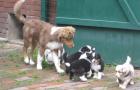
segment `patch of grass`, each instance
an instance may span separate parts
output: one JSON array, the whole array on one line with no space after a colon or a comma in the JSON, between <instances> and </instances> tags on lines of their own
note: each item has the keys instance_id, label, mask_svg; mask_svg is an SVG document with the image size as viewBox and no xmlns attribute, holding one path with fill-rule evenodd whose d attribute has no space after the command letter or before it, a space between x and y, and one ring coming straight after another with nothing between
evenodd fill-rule
<instances>
[{"instance_id":1,"label":"patch of grass","mask_svg":"<svg viewBox=\"0 0 140 90\"><path fill-rule=\"evenodd\" d=\"M35 81L32 79L30 80L18 81L16 81L15 85L16 83L16 86L20 87L18 86L30 85Z\"/></svg>"},{"instance_id":2,"label":"patch of grass","mask_svg":"<svg viewBox=\"0 0 140 90\"><path fill-rule=\"evenodd\" d=\"M39 76L34 74L33 76L32 74L32 78L36 79L41 78Z\"/></svg>"},{"instance_id":3,"label":"patch of grass","mask_svg":"<svg viewBox=\"0 0 140 90\"><path fill-rule=\"evenodd\" d=\"M39 80L39 76L38 78L35 74L35 76L32 76L32 79L20 81L14 80L16 81L15 85L16 87L19 86L17 87L24 86L28 85L28 86L33 84L37 82Z\"/></svg>"},{"instance_id":4,"label":"patch of grass","mask_svg":"<svg viewBox=\"0 0 140 90\"><path fill-rule=\"evenodd\" d=\"M105 64L106 69L107 68L111 68L109 67L115 68L116 66L117 65L109 64Z\"/></svg>"},{"instance_id":5,"label":"patch of grass","mask_svg":"<svg viewBox=\"0 0 140 90\"><path fill-rule=\"evenodd\" d=\"M46 69L52 69L53 65L48 64L45 59L44 57L42 64L43 68ZM37 60L38 49L36 48L33 55L33 59L36 60Z\"/></svg>"},{"instance_id":6,"label":"patch of grass","mask_svg":"<svg viewBox=\"0 0 140 90\"><path fill-rule=\"evenodd\" d=\"M16 78L18 75L16 73L5 71L0 71L0 77L5 78Z\"/></svg>"},{"instance_id":7,"label":"patch of grass","mask_svg":"<svg viewBox=\"0 0 140 90\"><path fill-rule=\"evenodd\" d=\"M7 59L8 57L8 61L9 60L16 62L23 59L23 57L21 53L14 51L16 52L13 52L9 53Z\"/></svg>"},{"instance_id":8,"label":"patch of grass","mask_svg":"<svg viewBox=\"0 0 140 90\"><path fill-rule=\"evenodd\" d=\"M140 77L137 77L133 79L136 81L140 81Z\"/></svg>"},{"instance_id":9,"label":"patch of grass","mask_svg":"<svg viewBox=\"0 0 140 90\"><path fill-rule=\"evenodd\" d=\"M58 90L58 88L48 88L50 89L47 88L43 90Z\"/></svg>"},{"instance_id":10,"label":"patch of grass","mask_svg":"<svg viewBox=\"0 0 140 90\"><path fill-rule=\"evenodd\" d=\"M0 48L4 48L5 46L5 42L0 42Z\"/></svg>"},{"instance_id":11,"label":"patch of grass","mask_svg":"<svg viewBox=\"0 0 140 90\"><path fill-rule=\"evenodd\" d=\"M44 60L43 59L42 66L44 69L52 69L54 65L51 65L49 64Z\"/></svg>"},{"instance_id":12,"label":"patch of grass","mask_svg":"<svg viewBox=\"0 0 140 90\"><path fill-rule=\"evenodd\" d=\"M82 87L82 88L77 89L79 90L92 90L90 88L86 87Z\"/></svg>"},{"instance_id":13,"label":"patch of grass","mask_svg":"<svg viewBox=\"0 0 140 90\"><path fill-rule=\"evenodd\" d=\"M16 67L20 67L20 65L18 64L16 64Z\"/></svg>"},{"instance_id":14,"label":"patch of grass","mask_svg":"<svg viewBox=\"0 0 140 90\"><path fill-rule=\"evenodd\" d=\"M17 74L21 76L22 75L26 75L28 73L26 71L22 71Z\"/></svg>"}]
</instances>

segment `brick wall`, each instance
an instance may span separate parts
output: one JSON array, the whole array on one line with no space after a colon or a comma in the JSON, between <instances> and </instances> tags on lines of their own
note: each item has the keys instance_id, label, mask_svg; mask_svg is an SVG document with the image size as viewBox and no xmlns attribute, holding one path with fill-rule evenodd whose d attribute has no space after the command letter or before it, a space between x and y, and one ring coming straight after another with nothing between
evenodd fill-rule
<instances>
[{"instance_id":1,"label":"brick wall","mask_svg":"<svg viewBox=\"0 0 140 90\"><path fill-rule=\"evenodd\" d=\"M17 0L0 0L0 37L2 37L6 38L7 32L8 32L7 27L7 22L8 14L9 12L13 12L13 7L15 3ZM40 18L41 10L41 0L27 0L25 4L24 4L22 9L23 13L27 15L27 18Z\"/></svg>"}]
</instances>

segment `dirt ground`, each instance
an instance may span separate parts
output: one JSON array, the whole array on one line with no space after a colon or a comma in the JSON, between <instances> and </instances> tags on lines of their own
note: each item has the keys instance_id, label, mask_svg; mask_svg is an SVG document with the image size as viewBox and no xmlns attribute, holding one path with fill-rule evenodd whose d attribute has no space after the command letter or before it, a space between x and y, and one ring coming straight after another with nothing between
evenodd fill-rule
<instances>
[{"instance_id":1,"label":"dirt ground","mask_svg":"<svg viewBox=\"0 0 140 90\"><path fill-rule=\"evenodd\" d=\"M116 83L115 72L114 73L115 66L112 66L106 65L104 73L105 73L105 75L102 80L90 79L86 82L74 81L69 80L68 75L64 74L65 75L61 75L57 73L56 73L55 69L53 66L49 66L46 68L42 70L36 70L36 65L32 66L24 64L23 59L22 53L21 51L21 47L17 46L16 47L20 47L17 49L15 49L15 46L16 45L12 45L12 46L8 44L0 43L0 90L121 90ZM136 72L134 80L135 80L135 85L131 86L128 86L127 90L140 90L140 70L135 70ZM10 46L7 46L8 45Z\"/></svg>"}]
</instances>

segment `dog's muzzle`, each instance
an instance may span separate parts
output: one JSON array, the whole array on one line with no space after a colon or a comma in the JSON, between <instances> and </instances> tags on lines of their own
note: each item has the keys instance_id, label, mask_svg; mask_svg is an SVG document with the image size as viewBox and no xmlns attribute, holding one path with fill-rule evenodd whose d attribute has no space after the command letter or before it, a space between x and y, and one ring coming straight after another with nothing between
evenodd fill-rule
<instances>
[{"instance_id":1,"label":"dog's muzzle","mask_svg":"<svg viewBox=\"0 0 140 90\"><path fill-rule=\"evenodd\" d=\"M74 47L74 43L73 40L65 40L64 42L67 47L69 48L73 48Z\"/></svg>"}]
</instances>

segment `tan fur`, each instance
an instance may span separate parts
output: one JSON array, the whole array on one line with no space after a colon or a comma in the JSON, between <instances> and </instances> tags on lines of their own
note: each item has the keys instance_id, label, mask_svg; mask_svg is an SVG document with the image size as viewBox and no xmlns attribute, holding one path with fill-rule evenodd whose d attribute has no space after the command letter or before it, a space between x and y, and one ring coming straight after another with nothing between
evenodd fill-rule
<instances>
[{"instance_id":1,"label":"tan fur","mask_svg":"<svg viewBox=\"0 0 140 90\"><path fill-rule=\"evenodd\" d=\"M24 57L28 56L29 58L30 59L31 59L35 48L36 48L37 44L39 47L39 49L41 56L44 56L44 52L46 48L49 48L45 46L48 42L55 41L60 42L66 45L70 48L74 46L73 39L74 34L75 32L75 28L71 27L73 26L69 26L63 27L61 28L52 35L50 35L51 29L54 25L51 24L43 21L42 20L32 19L26 20L22 15L20 10L22 5L23 4L25 0L18 0L14 7L14 11L15 15L18 19L24 23L23 30L24 48L23 46L24 52ZM27 49L31 48L30 49L30 50Z\"/></svg>"}]
</instances>

